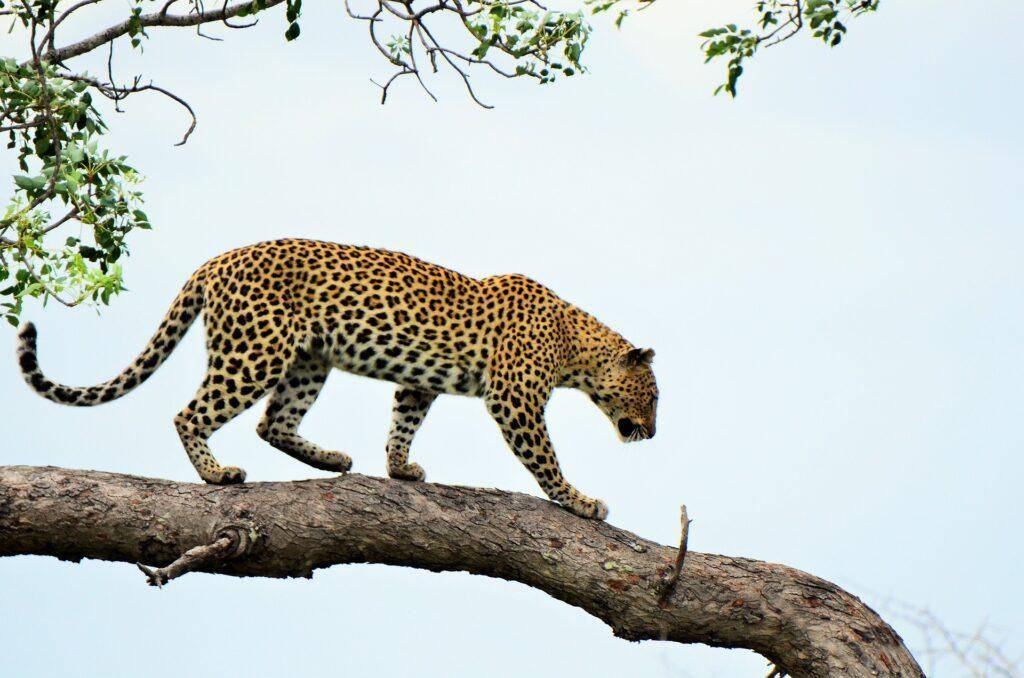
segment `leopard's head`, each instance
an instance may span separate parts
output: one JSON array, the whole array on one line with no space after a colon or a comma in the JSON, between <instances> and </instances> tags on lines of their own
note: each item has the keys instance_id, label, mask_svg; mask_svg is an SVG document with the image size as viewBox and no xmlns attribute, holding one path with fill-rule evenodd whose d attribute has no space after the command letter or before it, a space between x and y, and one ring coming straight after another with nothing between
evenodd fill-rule
<instances>
[{"instance_id":1,"label":"leopard's head","mask_svg":"<svg viewBox=\"0 0 1024 678\"><path fill-rule=\"evenodd\" d=\"M652 438L656 431L656 412L658 397L658 389L651 365L654 355L653 349L630 348L618 354L603 366L590 397L614 425L622 442L630 442Z\"/></svg>"}]
</instances>

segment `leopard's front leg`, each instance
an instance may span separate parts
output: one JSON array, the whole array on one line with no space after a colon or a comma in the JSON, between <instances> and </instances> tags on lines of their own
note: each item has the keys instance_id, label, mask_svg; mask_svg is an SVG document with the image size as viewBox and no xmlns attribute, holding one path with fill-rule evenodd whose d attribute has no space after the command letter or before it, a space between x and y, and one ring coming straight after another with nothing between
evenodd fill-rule
<instances>
[{"instance_id":1,"label":"leopard's front leg","mask_svg":"<svg viewBox=\"0 0 1024 678\"><path fill-rule=\"evenodd\" d=\"M387 443L388 475L393 478L416 481L423 481L426 473L419 464L409 462L409 449L413 439L437 394L405 387L398 387L394 397L392 423Z\"/></svg>"},{"instance_id":2,"label":"leopard's front leg","mask_svg":"<svg viewBox=\"0 0 1024 678\"><path fill-rule=\"evenodd\" d=\"M581 517L602 520L606 518L608 510L603 501L585 496L568 483L563 475L547 431L544 416L544 410L549 394L529 391L518 384L513 384L505 388L493 389L485 395L485 401L491 415L499 426L508 445L525 467L530 470L548 497Z\"/></svg>"}]
</instances>

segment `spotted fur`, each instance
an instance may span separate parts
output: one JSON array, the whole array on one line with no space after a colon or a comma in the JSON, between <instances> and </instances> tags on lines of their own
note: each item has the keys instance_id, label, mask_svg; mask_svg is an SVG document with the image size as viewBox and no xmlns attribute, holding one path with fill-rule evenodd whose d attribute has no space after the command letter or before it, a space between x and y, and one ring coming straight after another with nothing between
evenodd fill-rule
<instances>
[{"instance_id":1,"label":"spotted fur","mask_svg":"<svg viewBox=\"0 0 1024 678\"><path fill-rule=\"evenodd\" d=\"M204 314L208 368L197 394L173 420L190 460L204 481L217 484L243 482L244 470L219 465L206 444L211 434L267 394L271 394L257 433L274 447L316 468L345 473L352 460L342 452L326 451L297 434L299 423L316 399L332 367L396 383L392 427L386 446L389 476L418 482L426 477L422 468L409 460L410 443L438 393L481 397L511 449L551 499L584 517L605 519L606 505L579 492L563 477L546 429L544 410L554 387L580 388L608 416L624 441L653 437L658 391L650 365L654 351L632 347L624 338L538 283L520 275L501 275L477 280L398 252L289 238L245 247L212 259L194 273L171 306L157 332L132 364L114 379L94 387L70 387L48 380L37 367L35 327L28 323L20 333L19 363L26 382L43 397L66 405L91 406L117 399L145 381L169 355L201 310Z\"/></svg>"}]
</instances>

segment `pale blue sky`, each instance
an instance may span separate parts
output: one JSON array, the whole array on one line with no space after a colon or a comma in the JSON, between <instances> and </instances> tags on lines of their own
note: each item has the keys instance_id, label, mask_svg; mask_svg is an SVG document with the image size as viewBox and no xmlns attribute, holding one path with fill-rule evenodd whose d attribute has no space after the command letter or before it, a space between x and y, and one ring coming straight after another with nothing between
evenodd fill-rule
<instances>
[{"instance_id":1,"label":"pale blue sky","mask_svg":"<svg viewBox=\"0 0 1024 678\"><path fill-rule=\"evenodd\" d=\"M517 271L539 279L638 343L655 347L662 398L657 439L625 448L586 397L559 392L549 408L549 425L569 480L609 504L611 522L667 544L677 540L679 503L694 516L691 549L779 561L833 580L875 604L889 594L931 609L954 628L970 629L986 619L1012 654L1021 654L1021 511L1024 295L1018 27L1024 18L1020 2L887 1L878 15L852 23L847 44L832 52L803 38L764 54L749 67L738 101L710 97L721 68L702 66L694 35L709 24L742 17L748 2L689 2L677 7L665 0L617 33L601 23L591 49L592 74L549 88L474 76L494 112L474 108L450 76L439 78L435 105L407 82L381 107L369 77L385 73L364 35L336 2L306 2L301 40L285 45L281 15L215 44L185 32L153 32L145 72L191 101L201 120L187 147L173 148L188 121L164 99L135 97L124 115L111 114L112 139L147 174L148 213L157 228L134 238L127 293L102 315L29 310L40 328L40 362L52 377L74 384L103 381L128 363L152 332L181 282L204 260L236 245L286 235L379 245L415 254L475 276ZM9 675L366 675L764 675L765 661L747 652L616 640L602 623L524 586L484 578L371 566L339 566L302 581L242 580L191 574L161 591L148 588L132 565L25 558L0 560L0 629ZM28 392L10 360L0 360L0 387L7 419L0 464L56 464L196 481L170 423L202 376L201 335L196 329L148 384L119 402L96 409L63 409ZM412 447L434 481L537 492L477 400L439 399ZM382 475L392 386L335 373L303 427L308 438L351 453L358 472ZM256 438L257 407L214 436L211 446L222 461L245 467L252 481L319 476ZM14 336L0 336L12 356Z\"/></svg>"}]
</instances>

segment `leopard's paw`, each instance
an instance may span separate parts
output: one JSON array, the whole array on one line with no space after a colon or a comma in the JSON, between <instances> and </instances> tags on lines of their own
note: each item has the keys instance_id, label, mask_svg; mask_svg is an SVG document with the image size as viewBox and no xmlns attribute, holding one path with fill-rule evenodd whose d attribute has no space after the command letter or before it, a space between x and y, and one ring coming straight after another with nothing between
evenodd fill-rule
<instances>
[{"instance_id":1,"label":"leopard's paw","mask_svg":"<svg viewBox=\"0 0 1024 678\"><path fill-rule=\"evenodd\" d=\"M608 514L608 509L606 504L601 500L582 497L572 503L568 503L564 506L576 515L586 519L605 520Z\"/></svg>"},{"instance_id":2,"label":"leopard's paw","mask_svg":"<svg viewBox=\"0 0 1024 678\"><path fill-rule=\"evenodd\" d=\"M418 463L407 463L398 467L389 467L388 473L391 478L403 480L416 481L425 481L425 471Z\"/></svg>"},{"instance_id":3,"label":"leopard's paw","mask_svg":"<svg viewBox=\"0 0 1024 678\"><path fill-rule=\"evenodd\" d=\"M209 478L204 478L207 483L219 485L230 485L243 483L246 478L246 472L241 468L232 466L220 467L217 472L212 474Z\"/></svg>"},{"instance_id":4,"label":"leopard's paw","mask_svg":"<svg viewBox=\"0 0 1024 678\"><path fill-rule=\"evenodd\" d=\"M352 468L353 462L352 458L348 455L344 453L336 451L322 453L323 455L324 470L345 474Z\"/></svg>"}]
</instances>

